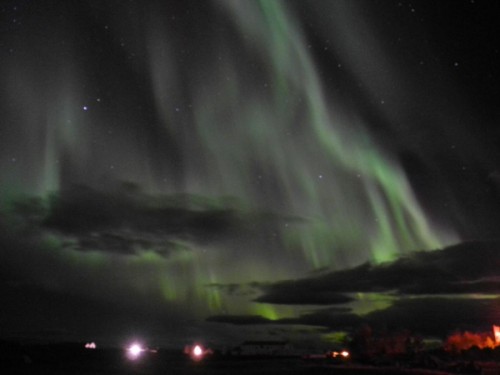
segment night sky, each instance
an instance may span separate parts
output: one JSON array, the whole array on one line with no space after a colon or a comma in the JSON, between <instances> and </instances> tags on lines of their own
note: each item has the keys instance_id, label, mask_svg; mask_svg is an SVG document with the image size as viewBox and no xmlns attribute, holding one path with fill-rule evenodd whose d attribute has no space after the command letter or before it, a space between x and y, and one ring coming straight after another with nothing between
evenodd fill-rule
<instances>
[{"instance_id":1,"label":"night sky","mask_svg":"<svg viewBox=\"0 0 500 375\"><path fill-rule=\"evenodd\" d=\"M332 340L365 324L384 330L409 329L425 337L445 337L455 330L485 331L500 320L500 126L500 3L495 1L293 0L133 1L118 0L0 1L0 339L75 340L120 345L134 338L173 347L197 340L235 345L246 339Z\"/></svg>"}]
</instances>

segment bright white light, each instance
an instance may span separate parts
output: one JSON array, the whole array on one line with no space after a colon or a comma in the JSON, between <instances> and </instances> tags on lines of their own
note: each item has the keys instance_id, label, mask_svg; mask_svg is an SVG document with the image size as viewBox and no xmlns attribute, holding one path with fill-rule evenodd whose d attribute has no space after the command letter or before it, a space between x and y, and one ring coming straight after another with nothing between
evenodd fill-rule
<instances>
[{"instance_id":1,"label":"bright white light","mask_svg":"<svg viewBox=\"0 0 500 375\"><path fill-rule=\"evenodd\" d=\"M343 350L340 354L345 358L349 357L349 352L344 350L344 352Z\"/></svg>"},{"instance_id":2,"label":"bright white light","mask_svg":"<svg viewBox=\"0 0 500 375\"><path fill-rule=\"evenodd\" d=\"M128 350L131 355L135 357L137 357L143 350L139 344L134 344L130 346Z\"/></svg>"},{"instance_id":3,"label":"bright white light","mask_svg":"<svg viewBox=\"0 0 500 375\"><path fill-rule=\"evenodd\" d=\"M193 354L197 357L199 357L203 355L203 349L198 345L196 345L193 350Z\"/></svg>"}]
</instances>

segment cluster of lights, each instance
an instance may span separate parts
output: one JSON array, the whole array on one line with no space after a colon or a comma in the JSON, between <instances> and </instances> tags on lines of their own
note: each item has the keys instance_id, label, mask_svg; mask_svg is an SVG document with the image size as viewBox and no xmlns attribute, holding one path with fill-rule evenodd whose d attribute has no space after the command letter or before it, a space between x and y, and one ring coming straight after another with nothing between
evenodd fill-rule
<instances>
[{"instance_id":1,"label":"cluster of lights","mask_svg":"<svg viewBox=\"0 0 500 375\"><path fill-rule=\"evenodd\" d=\"M91 343L86 343L85 346L86 349L96 349L96 345L95 342L89 342Z\"/></svg>"},{"instance_id":2,"label":"cluster of lights","mask_svg":"<svg viewBox=\"0 0 500 375\"><path fill-rule=\"evenodd\" d=\"M347 358L349 357L349 352L345 350L339 352L335 351L331 352L331 356L334 358L340 357Z\"/></svg>"}]
</instances>

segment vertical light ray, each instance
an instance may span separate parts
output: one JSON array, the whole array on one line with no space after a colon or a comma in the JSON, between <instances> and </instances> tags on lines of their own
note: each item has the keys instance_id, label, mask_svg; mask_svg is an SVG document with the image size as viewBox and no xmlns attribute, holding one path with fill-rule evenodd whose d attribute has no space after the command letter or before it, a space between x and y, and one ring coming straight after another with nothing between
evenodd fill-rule
<instances>
[{"instance_id":1,"label":"vertical light ray","mask_svg":"<svg viewBox=\"0 0 500 375\"><path fill-rule=\"evenodd\" d=\"M287 206L294 212L300 212L310 217L319 217L333 228L341 221L360 228L360 233L366 232L364 244L372 250L371 259L376 260L388 259L389 255L415 248L435 248L440 245L439 234L434 232L428 227L426 219L411 190L401 169L375 146L361 124L354 122L346 123L341 109L325 97L312 60L307 50L303 35L282 2L276 1L271 2L261 1L259 5L230 1L224 2L245 35L252 35L252 47L272 63L271 76L274 93L272 110L257 101L255 110L264 118L259 121L249 119L246 127L260 127L263 123L268 125L266 139L278 139L284 129L290 130L301 119L301 137L293 140L297 148L287 149L286 141L274 142L273 168L280 176L279 182L284 186ZM318 259L332 259L319 253L332 252L339 233L328 234L317 226L310 226L310 232L303 236L311 238L302 244L314 266L320 266ZM311 184L315 179L311 172L315 164L319 166L318 170L328 179L328 189L323 190L319 182ZM321 243L312 238L323 238L333 236L332 240ZM352 175L361 175L360 179L353 183ZM290 160L295 164L295 169L287 168ZM294 104L303 100L301 107ZM247 109L248 105L243 105L243 111ZM239 115L240 122L246 120ZM281 155L287 155L285 162ZM352 183L360 185L351 188ZM309 158L310 153L316 156ZM324 246L325 242L332 246Z\"/></svg>"}]
</instances>

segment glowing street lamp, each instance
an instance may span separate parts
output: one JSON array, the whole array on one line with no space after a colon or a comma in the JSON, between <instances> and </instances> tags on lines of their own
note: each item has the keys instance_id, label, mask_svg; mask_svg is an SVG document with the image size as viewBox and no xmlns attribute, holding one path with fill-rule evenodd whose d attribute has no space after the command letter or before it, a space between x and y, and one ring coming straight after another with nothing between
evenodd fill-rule
<instances>
[{"instance_id":1,"label":"glowing street lamp","mask_svg":"<svg viewBox=\"0 0 500 375\"><path fill-rule=\"evenodd\" d=\"M197 345L193 348L192 353L195 358L200 358L202 357L204 352L200 345Z\"/></svg>"},{"instance_id":2,"label":"glowing street lamp","mask_svg":"<svg viewBox=\"0 0 500 375\"><path fill-rule=\"evenodd\" d=\"M196 361L200 361L207 355L213 354L213 351L210 349L205 349L202 345L198 344L196 344L192 346L185 346L184 351L185 354L189 355L192 360Z\"/></svg>"},{"instance_id":3,"label":"glowing street lamp","mask_svg":"<svg viewBox=\"0 0 500 375\"><path fill-rule=\"evenodd\" d=\"M130 359L134 359L138 358L141 354L141 353L145 351L141 346L141 345L137 343L133 343L127 350L128 356Z\"/></svg>"},{"instance_id":4,"label":"glowing street lamp","mask_svg":"<svg viewBox=\"0 0 500 375\"><path fill-rule=\"evenodd\" d=\"M135 356L139 355L142 351L141 347L137 344L133 344L129 349L130 353Z\"/></svg>"}]
</instances>

